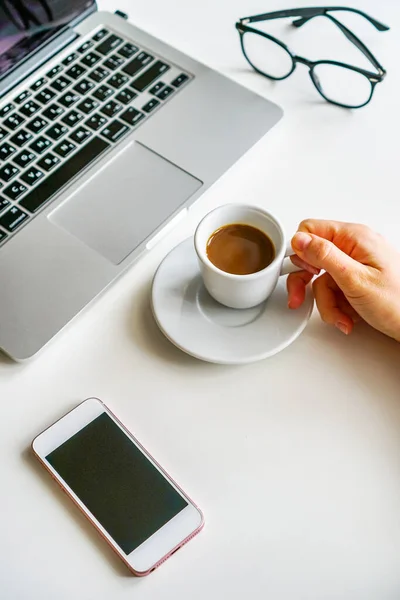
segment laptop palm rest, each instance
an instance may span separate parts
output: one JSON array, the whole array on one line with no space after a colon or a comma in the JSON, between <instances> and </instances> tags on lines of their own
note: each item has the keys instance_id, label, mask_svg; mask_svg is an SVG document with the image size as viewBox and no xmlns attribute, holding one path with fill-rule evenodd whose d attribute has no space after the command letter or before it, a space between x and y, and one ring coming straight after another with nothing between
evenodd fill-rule
<instances>
[{"instance_id":1,"label":"laptop palm rest","mask_svg":"<svg viewBox=\"0 0 400 600\"><path fill-rule=\"evenodd\" d=\"M50 221L73 235L114 264L119 264L136 248L158 228L197 190L201 187L202 182L135 140L127 146L100 169L71 196L49 215Z\"/></svg>"}]
</instances>

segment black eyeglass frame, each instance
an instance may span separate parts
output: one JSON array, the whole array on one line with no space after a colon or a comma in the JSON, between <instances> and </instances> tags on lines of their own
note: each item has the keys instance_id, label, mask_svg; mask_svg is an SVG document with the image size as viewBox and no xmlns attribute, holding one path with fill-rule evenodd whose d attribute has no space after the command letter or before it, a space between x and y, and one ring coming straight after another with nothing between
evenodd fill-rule
<instances>
[{"instance_id":1,"label":"black eyeglass frame","mask_svg":"<svg viewBox=\"0 0 400 600\"><path fill-rule=\"evenodd\" d=\"M367 47L353 32L329 13L333 11L346 11L358 14L365 18L379 31L386 31L390 28L360 10L345 7L315 7L292 9L271 12L242 18L237 21L235 26L239 33L242 51L247 61L255 71L272 80L283 80L290 76L295 70L297 63L306 65L309 69L310 77L316 89L325 100L335 105L347 108L360 108L369 103L372 97L376 84L382 82L386 75L386 71ZM366 57L376 69L377 73L338 61L327 60L311 61L295 54L280 40L269 34L249 26L248 24L280 18L295 17L301 17L292 22L293 26L300 27L316 16L325 16L339 28L349 41L355 45ZM355 106L334 101L326 96L314 72L314 67L323 64L327 64L349 69L366 77L371 85L371 90L368 99L362 104ZM276 43L286 51L292 60L292 69L282 77L275 77L263 72L253 64L247 55L243 39L246 32L256 34Z\"/></svg>"}]
</instances>

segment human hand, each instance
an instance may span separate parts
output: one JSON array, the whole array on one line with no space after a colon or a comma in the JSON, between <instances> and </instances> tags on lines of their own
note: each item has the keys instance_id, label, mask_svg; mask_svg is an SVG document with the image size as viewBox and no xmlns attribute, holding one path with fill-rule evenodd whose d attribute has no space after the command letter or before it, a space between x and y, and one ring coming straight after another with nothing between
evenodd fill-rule
<instances>
[{"instance_id":1,"label":"human hand","mask_svg":"<svg viewBox=\"0 0 400 600\"><path fill-rule=\"evenodd\" d=\"M325 270L312 284L317 306L323 320L327 323L334 325L345 334L351 333L355 322L362 319L376 329L400 342L400 255L382 236L363 225L311 219L302 222L292 240L292 247L296 254L292 258L293 263L304 270L289 275L287 282L289 308L297 309L304 302L306 286L314 276Z\"/></svg>"}]
</instances>

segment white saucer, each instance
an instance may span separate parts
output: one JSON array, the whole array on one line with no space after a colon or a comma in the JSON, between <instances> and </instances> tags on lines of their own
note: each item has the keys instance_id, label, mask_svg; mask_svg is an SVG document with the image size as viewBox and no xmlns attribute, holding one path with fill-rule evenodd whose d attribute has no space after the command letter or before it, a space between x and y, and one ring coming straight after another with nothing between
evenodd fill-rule
<instances>
[{"instance_id":1,"label":"white saucer","mask_svg":"<svg viewBox=\"0 0 400 600\"><path fill-rule=\"evenodd\" d=\"M166 337L176 346L186 353L204 361L222 364L244 364L267 358L279 352L292 343L303 331L311 315L313 307L312 291L308 290L305 302L302 307L294 311L287 309L286 277L281 277L275 290L268 301L252 309L237 310L224 307L212 299L204 287L200 274L192 237L177 246L168 254L159 267L154 278L152 290L152 309L157 324Z\"/></svg>"}]
</instances>

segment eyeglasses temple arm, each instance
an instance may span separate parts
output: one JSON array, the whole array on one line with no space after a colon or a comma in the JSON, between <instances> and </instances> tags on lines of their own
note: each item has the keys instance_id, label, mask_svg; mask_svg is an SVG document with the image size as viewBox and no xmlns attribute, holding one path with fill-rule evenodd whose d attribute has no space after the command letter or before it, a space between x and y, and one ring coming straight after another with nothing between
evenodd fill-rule
<instances>
[{"instance_id":1,"label":"eyeglasses temple arm","mask_svg":"<svg viewBox=\"0 0 400 600\"><path fill-rule=\"evenodd\" d=\"M383 78L384 74L386 74L385 70L376 58L359 38L350 30L333 16L325 13L324 17L325 16L338 26L347 39L357 47L366 57L374 66L379 72L380 77Z\"/></svg>"},{"instance_id":2,"label":"eyeglasses temple arm","mask_svg":"<svg viewBox=\"0 0 400 600\"><path fill-rule=\"evenodd\" d=\"M275 19L279 18L292 17L306 17L306 19L311 18L315 16L324 14L325 9L316 7L309 8L303 8L283 10L266 13L261 14L242 18L239 21L245 24Z\"/></svg>"},{"instance_id":3,"label":"eyeglasses temple arm","mask_svg":"<svg viewBox=\"0 0 400 600\"><path fill-rule=\"evenodd\" d=\"M246 23L250 23L295 16L302 17L293 23L295 26L299 27L312 18L316 16L324 15L329 11L347 11L359 14L365 18L380 31L385 31L389 29L389 27L380 22L361 11L352 8L335 6L333 7L313 7L292 9L270 12L243 18L239 21Z\"/></svg>"},{"instance_id":4,"label":"eyeglasses temple arm","mask_svg":"<svg viewBox=\"0 0 400 600\"><path fill-rule=\"evenodd\" d=\"M355 9L347 7L327 7L321 12L311 15L304 15L304 17L300 18L293 22L293 26L300 27L312 18L316 16L324 15L328 12L335 11L343 11L352 12L357 14L363 17L369 21L377 30L382 31L386 31L390 29L388 26L378 21L372 17L362 11Z\"/></svg>"}]
</instances>

